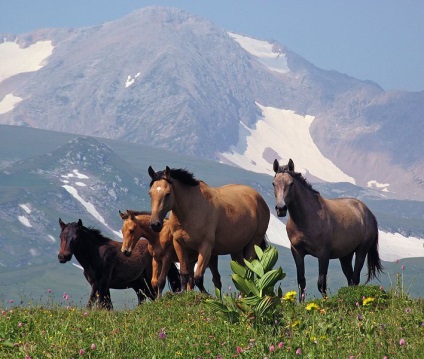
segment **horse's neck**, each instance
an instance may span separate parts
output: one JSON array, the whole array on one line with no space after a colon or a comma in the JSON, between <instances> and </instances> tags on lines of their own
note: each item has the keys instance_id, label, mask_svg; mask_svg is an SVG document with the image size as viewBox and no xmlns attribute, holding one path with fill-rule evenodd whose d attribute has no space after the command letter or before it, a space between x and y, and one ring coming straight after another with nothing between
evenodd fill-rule
<instances>
[{"instance_id":1,"label":"horse's neck","mask_svg":"<svg viewBox=\"0 0 424 359\"><path fill-rule=\"evenodd\" d=\"M75 247L74 251L74 255L83 268L90 267L92 262L98 255L98 250L99 244L96 242L100 242L95 236L88 232L85 232L84 235L78 238L78 243Z\"/></svg>"},{"instance_id":2,"label":"horse's neck","mask_svg":"<svg viewBox=\"0 0 424 359\"><path fill-rule=\"evenodd\" d=\"M173 214L181 224L189 218L196 212L195 209L200 202L204 200L201 194L200 186L204 186L202 183L197 186L187 186L175 181L173 185L174 187L174 198L175 196L174 205L172 211Z\"/></svg>"},{"instance_id":3,"label":"horse's neck","mask_svg":"<svg viewBox=\"0 0 424 359\"><path fill-rule=\"evenodd\" d=\"M294 222L299 225L299 224L306 223L311 220L315 220L315 216L317 216L318 211L321 206L320 201L320 195L307 188L300 183L296 183L294 190L296 191L293 199L287 207L289 212L289 214Z\"/></svg>"},{"instance_id":4,"label":"horse's neck","mask_svg":"<svg viewBox=\"0 0 424 359\"><path fill-rule=\"evenodd\" d=\"M154 232L151 228L149 224L147 219L144 217L137 217L139 228L140 228L141 236L145 238L152 244L156 243L157 242L159 237L158 233Z\"/></svg>"}]
</instances>

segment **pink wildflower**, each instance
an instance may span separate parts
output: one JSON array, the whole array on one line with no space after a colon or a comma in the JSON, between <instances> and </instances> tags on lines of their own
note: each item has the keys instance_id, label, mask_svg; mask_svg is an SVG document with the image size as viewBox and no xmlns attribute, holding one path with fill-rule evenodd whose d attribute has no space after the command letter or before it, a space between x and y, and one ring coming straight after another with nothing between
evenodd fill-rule
<instances>
[{"instance_id":1,"label":"pink wildflower","mask_svg":"<svg viewBox=\"0 0 424 359\"><path fill-rule=\"evenodd\" d=\"M298 348L296 351L296 355L301 355L302 353L301 348Z\"/></svg>"},{"instance_id":2,"label":"pink wildflower","mask_svg":"<svg viewBox=\"0 0 424 359\"><path fill-rule=\"evenodd\" d=\"M278 348L281 349L283 348L283 342L279 342L278 344Z\"/></svg>"},{"instance_id":3,"label":"pink wildflower","mask_svg":"<svg viewBox=\"0 0 424 359\"><path fill-rule=\"evenodd\" d=\"M19 322L18 325L18 327L22 327L23 326L22 322Z\"/></svg>"},{"instance_id":4,"label":"pink wildflower","mask_svg":"<svg viewBox=\"0 0 424 359\"><path fill-rule=\"evenodd\" d=\"M271 352L274 352L275 350L274 344L273 346L272 344L269 348L270 353Z\"/></svg>"},{"instance_id":5,"label":"pink wildflower","mask_svg":"<svg viewBox=\"0 0 424 359\"><path fill-rule=\"evenodd\" d=\"M80 349L79 351L79 355L82 356L86 353L85 352L84 349Z\"/></svg>"},{"instance_id":6,"label":"pink wildflower","mask_svg":"<svg viewBox=\"0 0 424 359\"><path fill-rule=\"evenodd\" d=\"M401 340L400 338L399 345L402 346L406 344L406 342L404 338L403 337Z\"/></svg>"},{"instance_id":7,"label":"pink wildflower","mask_svg":"<svg viewBox=\"0 0 424 359\"><path fill-rule=\"evenodd\" d=\"M241 347L239 346L237 346L236 351L237 349L237 353L242 353L243 351Z\"/></svg>"},{"instance_id":8,"label":"pink wildflower","mask_svg":"<svg viewBox=\"0 0 424 359\"><path fill-rule=\"evenodd\" d=\"M94 350L96 349L96 346L93 342L91 345L91 349Z\"/></svg>"}]
</instances>

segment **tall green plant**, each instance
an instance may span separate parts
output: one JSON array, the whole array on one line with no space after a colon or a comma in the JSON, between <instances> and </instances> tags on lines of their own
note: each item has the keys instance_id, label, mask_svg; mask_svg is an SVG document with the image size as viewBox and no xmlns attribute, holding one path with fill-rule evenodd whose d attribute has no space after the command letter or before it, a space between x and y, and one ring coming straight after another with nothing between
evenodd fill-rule
<instances>
[{"instance_id":1,"label":"tall green plant","mask_svg":"<svg viewBox=\"0 0 424 359\"><path fill-rule=\"evenodd\" d=\"M278 252L276 248L269 246L263 251L259 246L255 246L255 251L258 258L251 261L244 260L245 266L241 265L237 262L231 260L232 280L235 286L239 290L239 295L234 294L222 296L220 290L216 289L216 293L217 299L207 299L206 303L215 310L222 314L232 323L245 319L251 321L256 328L262 324L269 324L274 322L281 306L282 291L280 285L276 291L275 288L276 284L286 276L281 267L273 269L278 259Z\"/></svg>"}]
</instances>

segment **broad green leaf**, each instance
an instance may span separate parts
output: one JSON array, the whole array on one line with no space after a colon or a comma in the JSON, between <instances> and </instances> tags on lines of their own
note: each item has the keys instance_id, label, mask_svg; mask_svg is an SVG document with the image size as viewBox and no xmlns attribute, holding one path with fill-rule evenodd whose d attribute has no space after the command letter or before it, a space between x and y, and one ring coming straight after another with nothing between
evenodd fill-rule
<instances>
[{"instance_id":1,"label":"broad green leaf","mask_svg":"<svg viewBox=\"0 0 424 359\"><path fill-rule=\"evenodd\" d=\"M258 288L252 281L247 281L245 282L249 289L251 293L252 293L257 296L261 296L260 290Z\"/></svg>"},{"instance_id":2,"label":"broad green leaf","mask_svg":"<svg viewBox=\"0 0 424 359\"><path fill-rule=\"evenodd\" d=\"M233 272L241 277L245 278L246 276L246 268L237 262L235 261L231 261L230 264L230 266Z\"/></svg>"},{"instance_id":3,"label":"broad green leaf","mask_svg":"<svg viewBox=\"0 0 424 359\"><path fill-rule=\"evenodd\" d=\"M246 281L245 279L237 274L232 274L232 278L233 282L238 290L244 294L248 294L251 292L249 287L247 286Z\"/></svg>"},{"instance_id":4,"label":"broad green leaf","mask_svg":"<svg viewBox=\"0 0 424 359\"><path fill-rule=\"evenodd\" d=\"M272 270L278 259L278 251L276 248L272 247L268 247L263 256L262 255L261 263L265 272Z\"/></svg>"},{"instance_id":5,"label":"broad green leaf","mask_svg":"<svg viewBox=\"0 0 424 359\"><path fill-rule=\"evenodd\" d=\"M259 260L261 260L264 253L262 249L259 246L255 245L254 248L257 256Z\"/></svg>"},{"instance_id":6,"label":"broad green leaf","mask_svg":"<svg viewBox=\"0 0 424 359\"><path fill-rule=\"evenodd\" d=\"M280 266L280 268L267 272L263 277L259 279L258 284L258 289L263 290L267 288L273 288L276 283L280 280L284 279L286 275L282 270Z\"/></svg>"},{"instance_id":7,"label":"broad green leaf","mask_svg":"<svg viewBox=\"0 0 424 359\"><path fill-rule=\"evenodd\" d=\"M250 262L245 259L244 261L247 267L259 277L262 277L264 274L264 270L261 264L257 259L250 261Z\"/></svg>"},{"instance_id":8,"label":"broad green leaf","mask_svg":"<svg viewBox=\"0 0 424 359\"><path fill-rule=\"evenodd\" d=\"M229 311L229 309L222 303L218 301L210 299L206 299L206 301L205 301L208 306L217 311L223 312L225 313Z\"/></svg>"}]
</instances>

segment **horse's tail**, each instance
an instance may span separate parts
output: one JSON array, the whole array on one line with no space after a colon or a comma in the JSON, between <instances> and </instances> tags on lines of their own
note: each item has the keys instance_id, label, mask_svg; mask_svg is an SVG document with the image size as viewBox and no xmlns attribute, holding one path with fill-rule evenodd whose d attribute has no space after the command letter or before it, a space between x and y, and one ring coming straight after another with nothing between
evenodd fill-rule
<instances>
[{"instance_id":1,"label":"horse's tail","mask_svg":"<svg viewBox=\"0 0 424 359\"><path fill-rule=\"evenodd\" d=\"M378 236L379 238L377 222L374 216L374 221L375 235L374 240L368 252L367 257L368 270L367 283L374 278L377 278L379 273L383 273L383 267L379 256L378 247Z\"/></svg>"},{"instance_id":2,"label":"horse's tail","mask_svg":"<svg viewBox=\"0 0 424 359\"><path fill-rule=\"evenodd\" d=\"M180 273L175 263L171 263L171 265L167 275L168 281L169 286L173 293L174 292L180 292L181 290L181 286Z\"/></svg>"}]
</instances>

